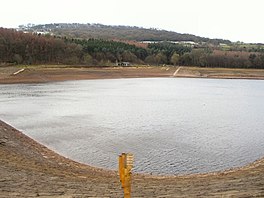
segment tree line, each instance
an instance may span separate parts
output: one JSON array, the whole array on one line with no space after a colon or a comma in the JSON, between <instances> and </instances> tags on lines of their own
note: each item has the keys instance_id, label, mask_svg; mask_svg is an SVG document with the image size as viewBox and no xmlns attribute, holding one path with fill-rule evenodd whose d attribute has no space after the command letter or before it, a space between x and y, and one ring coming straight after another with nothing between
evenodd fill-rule
<instances>
[{"instance_id":1,"label":"tree line","mask_svg":"<svg viewBox=\"0 0 264 198\"><path fill-rule=\"evenodd\" d=\"M117 62L130 62L133 64L158 65L174 65L212 67L249 68L264 68L264 52L236 51L226 51L217 49L207 46L199 48L170 42L149 43L147 47L141 47L118 41L98 39L82 39L62 37L47 35L25 33L15 30L0 28L0 64L54 64L85 65L113 65Z\"/></svg>"},{"instance_id":2,"label":"tree line","mask_svg":"<svg viewBox=\"0 0 264 198\"><path fill-rule=\"evenodd\" d=\"M82 48L76 44L72 43L67 43L61 39L56 38L49 36L33 35L10 29L0 28L0 63L5 63L28 64L55 64L59 63L68 64L74 64L78 62L82 55Z\"/></svg>"}]
</instances>

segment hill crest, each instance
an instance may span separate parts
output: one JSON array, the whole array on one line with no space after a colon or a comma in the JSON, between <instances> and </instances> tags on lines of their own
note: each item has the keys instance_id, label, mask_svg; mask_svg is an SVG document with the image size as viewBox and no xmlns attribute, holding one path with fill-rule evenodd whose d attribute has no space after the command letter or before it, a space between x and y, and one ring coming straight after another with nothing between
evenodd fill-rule
<instances>
[{"instance_id":1,"label":"hill crest","mask_svg":"<svg viewBox=\"0 0 264 198\"><path fill-rule=\"evenodd\" d=\"M106 39L130 40L137 41L190 41L198 43L202 43L204 42L214 44L220 44L221 43L230 45L231 41L222 39L213 39L197 36L191 34L181 33L153 28L147 28L132 26L117 25L117 26L98 24L89 23L85 24L75 23L51 23L53 24L27 25L20 25L18 30L26 31L39 32L54 34L58 36L74 38L78 38L87 39L91 38Z\"/></svg>"}]
</instances>

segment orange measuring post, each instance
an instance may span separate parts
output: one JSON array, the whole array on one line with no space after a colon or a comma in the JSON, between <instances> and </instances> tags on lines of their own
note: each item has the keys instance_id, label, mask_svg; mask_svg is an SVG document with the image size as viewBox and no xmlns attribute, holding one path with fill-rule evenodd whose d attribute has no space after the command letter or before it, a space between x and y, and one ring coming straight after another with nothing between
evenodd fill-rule
<instances>
[{"instance_id":1,"label":"orange measuring post","mask_svg":"<svg viewBox=\"0 0 264 198\"><path fill-rule=\"evenodd\" d=\"M119 155L119 175L121 184L124 191L124 198L131 198L131 179L133 164L134 159L133 154L129 153L121 153L123 154Z\"/></svg>"}]
</instances>

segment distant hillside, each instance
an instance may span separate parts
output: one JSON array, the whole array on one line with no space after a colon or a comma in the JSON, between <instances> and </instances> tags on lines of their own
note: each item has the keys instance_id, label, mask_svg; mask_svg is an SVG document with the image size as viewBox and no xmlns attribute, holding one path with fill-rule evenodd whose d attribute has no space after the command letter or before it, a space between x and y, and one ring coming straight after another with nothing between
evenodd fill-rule
<instances>
[{"instance_id":1,"label":"distant hillside","mask_svg":"<svg viewBox=\"0 0 264 198\"><path fill-rule=\"evenodd\" d=\"M31 26L30 27L21 25L19 30L23 30L39 32L49 32L58 36L76 38L80 38L87 39L91 38L110 39L128 40L143 41L192 41L197 43L201 42L205 42L215 44L223 43L224 44L228 44L232 43L228 40L218 39L211 39L197 36L189 34L182 34L175 32L163 30L153 29L148 29L139 27L123 26L111 26L99 24L83 24L75 23L71 24L65 23L56 23L52 24L48 24Z\"/></svg>"},{"instance_id":2,"label":"distant hillside","mask_svg":"<svg viewBox=\"0 0 264 198\"><path fill-rule=\"evenodd\" d=\"M177 42L167 41L151 43L139 43L139 45L135 45L136 41L132 41L117 39L98 39L94 38L86 39L80 39L85 32L75 30L79 35L75 37L70 37L68 28L62 36L55 35L51 37L51 34L57 34L56 31L64 31L58 24L55 29L44 27L47 29L39 29L36 27L20 29L24 31L19 31L11 29L0 28L0 65L19 64L60 64L92 66L98 65L105 66L110 66L123 64L134 65L173 65L190 66L213 67L250 68L264 68L264 45L236 43L215 45L209 44L212 40L204 43L186 44L194 41L182 42ZM93 34L101 35L106 32L102 31ZM111 27L102 26L106 29ZM130 27L125 28L130 29Z\"/></svg>"}]
</instances>

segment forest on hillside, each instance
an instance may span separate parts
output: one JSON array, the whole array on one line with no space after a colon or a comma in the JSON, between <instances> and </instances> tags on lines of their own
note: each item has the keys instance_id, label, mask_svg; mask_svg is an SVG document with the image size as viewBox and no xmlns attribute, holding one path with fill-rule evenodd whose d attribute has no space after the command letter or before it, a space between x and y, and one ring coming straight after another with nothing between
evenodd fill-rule
<instances>
[{"instance_id":1,"label":"forest on hillside","mask_svg":"<svg viewBox=\"0 0 264 198\"><path fill-rule=\"evenodd\" d=\"M220 39L211 39L203 37L196 36L191 34L183 34L171 31L160 30L153 28L148 28L150 29L140 27L130 26L114 26L99 24L92 24L86 23L88 24L70 23L55 23L51 24L24 26L20 25L20 29L35 32L49 32L52 34L63 37L86 39L94 38L97 39L108 39L106 40L113 39L125 40L146 41L183 41L204 42L215 44L223 43L228 44L232 43L228 40Z\"/></svg>"},{"instance_id":2,"label":"forest on hillside","mask_svg":"<svg viewBox=\"0 0 264 198\"><path fill-rule=\"evenodd\" d=\"M175 65L190 66L213 67L246 68L264 68L264 53L262 48L245 48L241 46L227 49L222 48L218 46L207 45L197 46L193 46L176 43L167 42L149 43L146 47L142 47L131 44L125 42L110 40L92 38L88 39L70 38L66 37L27 33L10 29L0 28L0 65L15 64L57 64L80 65L87 66L91 65L112 66L119 62L125 61L131 63L131 65Z\"/></svg>"}]
</instances>

